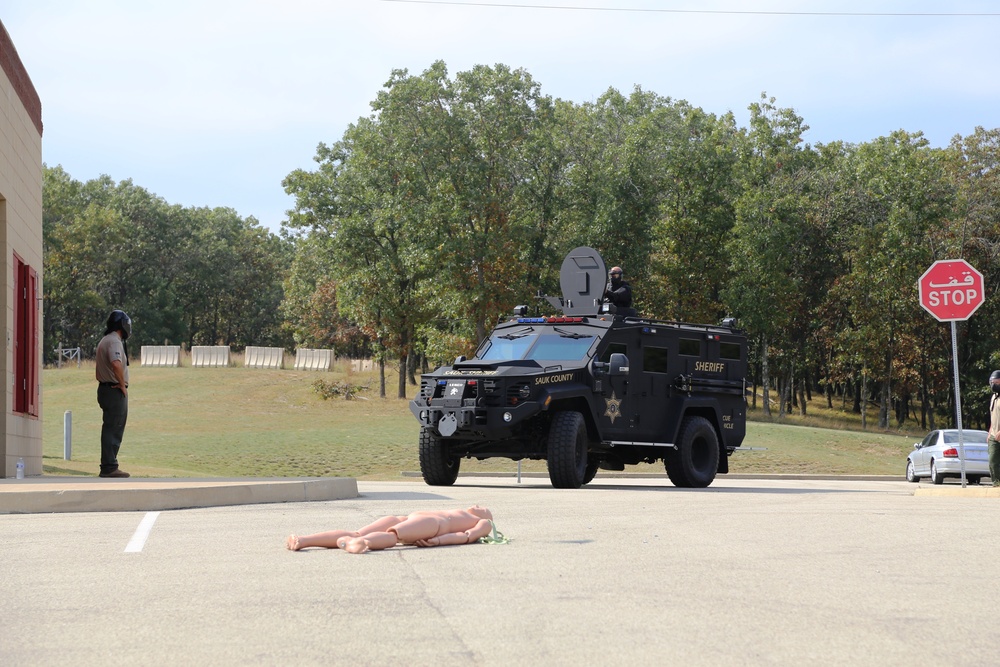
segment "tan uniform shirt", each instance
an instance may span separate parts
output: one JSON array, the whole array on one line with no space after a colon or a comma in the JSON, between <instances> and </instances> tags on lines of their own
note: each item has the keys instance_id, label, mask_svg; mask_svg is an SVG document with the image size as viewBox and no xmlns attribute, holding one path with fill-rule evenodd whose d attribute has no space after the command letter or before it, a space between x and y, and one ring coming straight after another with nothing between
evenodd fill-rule
<instances>
[{"instance_id":1,"label":"tan uniform shirt","mask_svg":"<svg viewBox=\"0 0 1000 667\"><path fill-rule=\"evenodd\" d=\"M995 440L1000 440L1000 395L994 394L991 399L990 408L990 414L991 418L990 423L989 438Z\"/></svg>"},{"instance_id":2,"label":"tan uniform shirt","mask_svg":"<svg viewBox=\"0 0 1000 667\"><path fill-rule=\"evenodd\" d=\"M97 347L96 354L96 378L98 382L118 384L118 379L114 371L113 362L117 360L121 363L124 370L125 385L128 385L129 380L128 367L123 343L118 333L113 331L102 338Z\"/></svg>"}]
</instances>

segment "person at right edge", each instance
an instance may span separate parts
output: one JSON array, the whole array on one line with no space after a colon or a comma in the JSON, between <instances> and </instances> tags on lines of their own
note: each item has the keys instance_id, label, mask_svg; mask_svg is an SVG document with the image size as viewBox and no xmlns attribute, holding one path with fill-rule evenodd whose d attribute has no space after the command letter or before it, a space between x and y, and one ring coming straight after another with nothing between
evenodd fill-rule
<instances>
[{"instance_id":1,"label":"person at right edge","mask_svg":"<svg viewBox=\"0 0 1000 667\"><path fill-rule=\"evenodd\" d=\"M990 385L992 392L990 407L990 426L988 436L988 455L990 476L993 487L1000 487L1000 443L998 439L1000 435L1000 370L994 370L990 377Z\"/></svg>"},{"instance_id":2,"label":"person at right edge","mask_svg":"<svg viewBox=\"0 0 1000 667\"><path fill-rule=\"evenodd\" d=\"M113 310L109 316L105 333L96 349L96 378L99 383L97 395L98 402L103 412L103 418L101 434L101 460L99 477L107 478L129 478L129 474L119 468L117 457L121 445L128 414L128 365L127 346L125 342L131 333L132 325L129 316L121 310Z\"/></svg>"}]
</instances>

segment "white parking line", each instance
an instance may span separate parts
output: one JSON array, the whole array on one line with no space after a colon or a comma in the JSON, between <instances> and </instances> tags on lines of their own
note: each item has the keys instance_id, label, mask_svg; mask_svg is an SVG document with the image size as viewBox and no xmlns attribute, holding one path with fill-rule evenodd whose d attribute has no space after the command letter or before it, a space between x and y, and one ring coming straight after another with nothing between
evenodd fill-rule
<instances>
[{"instance_id":1,"label":"white parking line","mask_svg":"<svg viewBox=\"0 0 1000 667\"><path fill-rule=\"evenodd\" d=\"M125 553L134 553L141 552L156 520L160 513L160 511L147 513L140 523L125 549Z\"/></svg>"}]
</instances>

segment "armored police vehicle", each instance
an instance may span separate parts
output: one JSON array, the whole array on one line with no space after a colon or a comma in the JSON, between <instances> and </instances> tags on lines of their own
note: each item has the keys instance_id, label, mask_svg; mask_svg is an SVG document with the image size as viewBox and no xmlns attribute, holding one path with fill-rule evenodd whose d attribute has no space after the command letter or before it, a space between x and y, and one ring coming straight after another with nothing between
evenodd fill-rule
<instances>
[{"instance_id":1,"label":"armored police vehicle","mask_svg":"<svg viewBox=\"0 0 1000 667\"><path fill-rule=\"evenodd\" d=\"M603 302L606 276L604 261L596 250L582 246L570 252L563 262L560 278L562 297L544 297L558 314L551 316L528 316L526 306L518 306L514 315L499 324L470 359L460 356L452 364L422 375L420 393L409 405L420 424L419 459L423 479L430 485L452 485L456 480L462 458L495 458L546 460L551 484L558 488L577 488L592 481L599 469L623 471L625 466L662 460L671 482L677 487L705 487L728 468L728 457L740 446L745 435L747 354L745 335L728 319L718 326L644 319Z\"/></svg>"}]
</instances>

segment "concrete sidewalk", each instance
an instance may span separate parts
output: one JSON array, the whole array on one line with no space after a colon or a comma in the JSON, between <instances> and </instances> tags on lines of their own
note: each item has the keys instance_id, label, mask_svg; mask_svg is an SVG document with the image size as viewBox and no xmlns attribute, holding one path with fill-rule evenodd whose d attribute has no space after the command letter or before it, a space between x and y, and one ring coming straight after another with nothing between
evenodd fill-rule
<instances>
[{"instance_id":1,"label":"concrete sidewalk","mask_svg":"<svg viewBox=\"0 0 1000 667\"><path fill-rule=\"evenodd\" d=\"M354 478L191 478L185 479L143 478L111 479L90 477L40 476L23 479L0 479L0 514L29 513L148 511L201 507L346 499L358 497L357 483Z\"/></svg>"},{"instance_id":2,"label":"concrete sidewalk","mask_svg":"<svg viewBox=\"0 0 1000 667\"><path fill-rule=\"evenodd\" d=\"M349 499L358 497L357 479L351 478L148 478L109 479L93 477L43 476L24 479L0 479L0 514L137 511L150 511L204 507ZM717 480L832 481L902 481L901 477L874 475L733 474L720 476ZM965 497L985 497L1000 498L1000 487L970 485L964 488L950 480L944 485L912 484L914 496ZM662 479L669 485L665 474L602 473L596 479ZM509 478L516 484L516 473L478 474L459 477ZM522 473L524 479L548 478L546 473ZM402 472L404 478L420 477L418 472Z\"/></svg>"}]
</instances>

